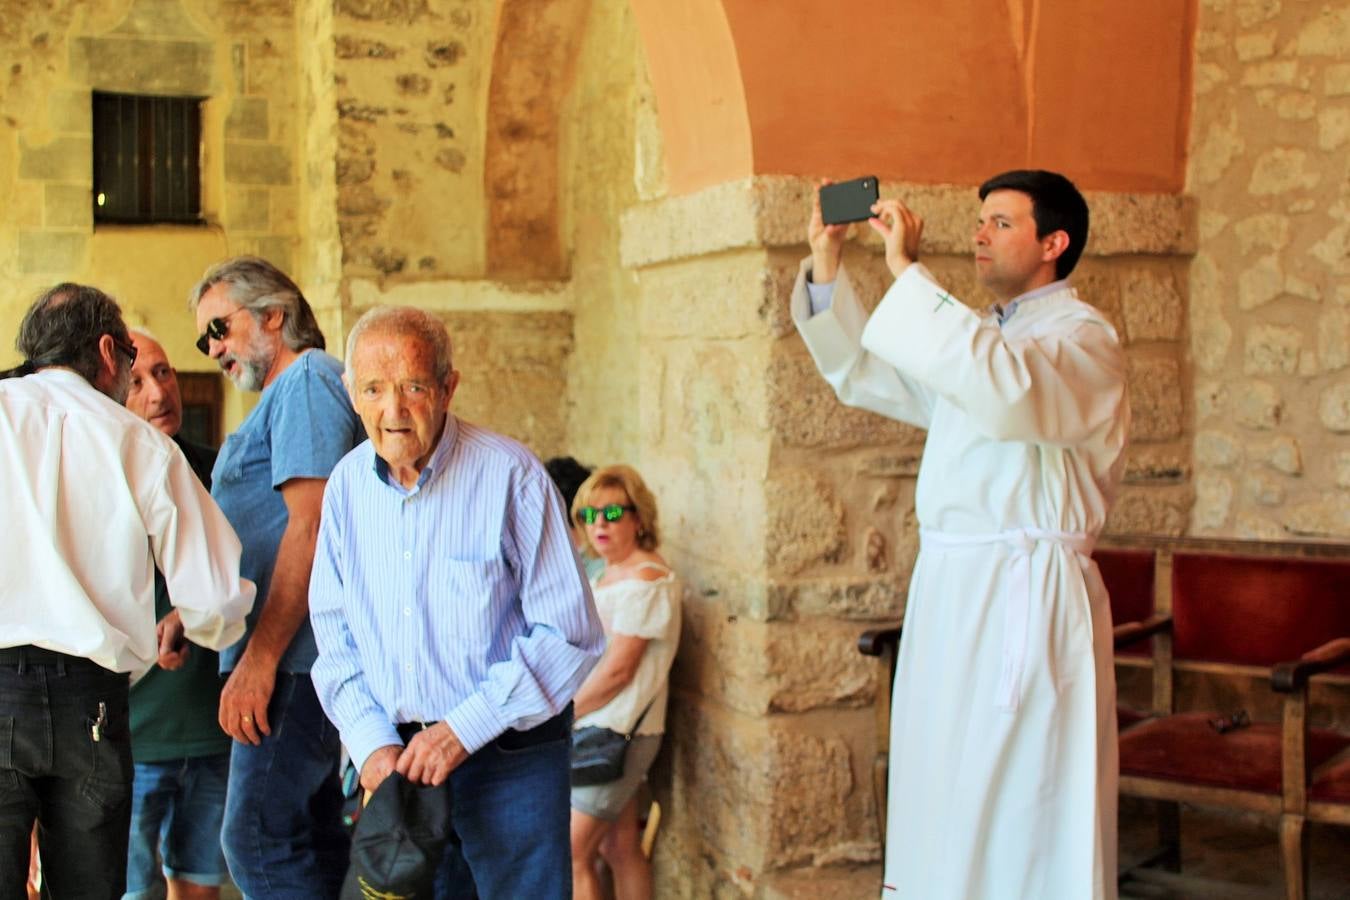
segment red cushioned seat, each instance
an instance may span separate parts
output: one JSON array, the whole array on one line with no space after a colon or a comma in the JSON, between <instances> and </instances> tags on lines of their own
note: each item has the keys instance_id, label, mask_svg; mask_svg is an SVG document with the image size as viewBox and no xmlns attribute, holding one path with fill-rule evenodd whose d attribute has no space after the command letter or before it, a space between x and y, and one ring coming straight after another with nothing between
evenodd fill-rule
<instances>
[{"instance_id":1,"label":"red cushioned seat","mask_svg":"<svg viewBox=\"0 0 1350 900\"><path fill-rule=\"evenodd\" d=\"M1311 802L1323 802L1350 805L1350 758L1346 758L1323 773L1309 786L1308 797Z\"/></svg>"},{"instance_id":2,"label":"red cushioned seat","mask_svg":"<svg viewBox=\"0 0 1350 900\"><path fill-rule=\"evenodd\" d=\"M1154 778L1269 794L1279 794L1281 790L1281 725L1273 723L1259 723L1220 734L1209 724L1210 714L1195 713L1173 715L1140 724L1120 734L1120 771L1122 776ZM1307 765L1310 770L1350 745L1350 736L1310 728L1307 739Z\"/></svg>"}]
</instances>

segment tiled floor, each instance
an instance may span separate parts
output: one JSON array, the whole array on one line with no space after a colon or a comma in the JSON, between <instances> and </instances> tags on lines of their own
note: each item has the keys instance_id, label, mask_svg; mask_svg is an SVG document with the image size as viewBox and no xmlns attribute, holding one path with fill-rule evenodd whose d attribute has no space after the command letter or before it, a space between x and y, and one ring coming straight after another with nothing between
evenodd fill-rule
<instances>
[{"instance_id":1,"label":"tiled floor","mask_svg":"<svg viewBox=\"0 0 1350 900\"><path fill-rule=\"evenodd\" d=\"M1182 872L1216 882L1211 890L1199 891L1175 886L1138 881L1127 882L1121 889L1121 900L1193 900L1199 896L1241 900L1249 897L1282 900L1284 893L1276 831L1261 819L1183 806L1181 816L1182 850ZM1311 862L1309 900L1350 900L1350 829L1313 825L1310 829ZM1151 803L1122 797L1120 820L1120 850L1122 859L1136 858L1156 845L1155 819Z\"/></svg>"}]
</instances>

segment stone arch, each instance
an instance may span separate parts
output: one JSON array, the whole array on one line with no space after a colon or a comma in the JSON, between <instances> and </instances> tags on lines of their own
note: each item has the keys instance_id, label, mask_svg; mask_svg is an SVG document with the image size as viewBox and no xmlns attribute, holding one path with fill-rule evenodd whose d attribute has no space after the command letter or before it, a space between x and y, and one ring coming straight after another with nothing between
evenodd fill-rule
<instances>
[{"instance_id":1,"label":"stone arch","mask_svg":"<svg viewBox=\"0 0 1350 900\"><path fill-rule=\"evenodd\" d=\"M503 0L499 13L486 118L484 183L488 213L486 244L487 275L494 278L559 279L568 276L568 262L562 233L559 166L560 114L573 80L573 69L592 0ZM751 171L750 135L734 43L720 0L689 0L677 3L631 0L657 95L668 164L674 159L672 191L678 193L744 176Z\"/></svg>"},{"instance_id":2,"label":"stone arch","mask_svg":"<svg viewBox=\"0 0 1350 900\"><path fill-rule=\"evenodd\" d=\"M1184 180L1195 4L1145 0L1135 4L1089 3L1068 8L1035 0L957 0L902 9L892 0L859 0L826 12L816 0L684 0L630 0L643 41L665 143L667 178L672 193L681 194L751 175L871 174L907 182L972 184L1003 168L1038 166L1065 170L1085 187L1114 190L1179 191Z\"/></svg>"}]
</instances>

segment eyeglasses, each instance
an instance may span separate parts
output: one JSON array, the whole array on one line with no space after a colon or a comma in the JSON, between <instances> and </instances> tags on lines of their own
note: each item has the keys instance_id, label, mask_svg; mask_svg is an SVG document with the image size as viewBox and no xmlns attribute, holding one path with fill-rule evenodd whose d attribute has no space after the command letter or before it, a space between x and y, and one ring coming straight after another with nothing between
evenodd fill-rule
<instances>
[{"instance_id":1,"label":"eyeglasses","mask_svg":"<svg viewBox=\"0 0 1350 900\"><path fill-rule=\"evenodd\" d=\"M602 507L587 506L581 507L578 511L578 518L585 526L594 524L602 518L608 522L616 522L623 518L625 512L636 512L636 507L631 505L609 504Z\"/></svg>"},{"instance_id":2,"label":"eyeglasses","mask_svg":"<svg viewBox=\"0 0 1350 900\"><path fill-rule=\"evenodd\" d=\"M122 340L117 337L110 334L109 336L116 348L128 357L129 364L133 367L138 355L138 350L134 344Z\"/></svg>"},{"instance_id":3,"label":"eyeglasses","mask_svg":"<svg viewBox=\"0 0 1350 900\"><path fill-rule=\"evenodd\" d=\"M207 323L205 331L200 335L195 345L202 354L209 355L209 340L214 339L221 342L229 333L228 320L239 313L244 311L244 306L222 317L211 318Z\"/></svg>"}]
</instances>

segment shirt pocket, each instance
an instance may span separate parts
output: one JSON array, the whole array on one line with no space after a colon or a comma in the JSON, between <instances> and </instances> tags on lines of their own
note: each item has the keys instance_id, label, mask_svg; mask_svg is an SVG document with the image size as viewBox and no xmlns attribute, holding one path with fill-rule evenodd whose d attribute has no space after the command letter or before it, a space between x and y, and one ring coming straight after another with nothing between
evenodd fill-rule
<instances>
[{"instance_id":1,"label":"shirt pocket","mask_svg":"<svg viewBox=\"0 0 1350 900\"><path fill-rule=\"evenodd\" d=\"M228 436L221 447L212 472L213 483L234 484L244 480L246 465L251 456L252 446L258 442L251 433L237 432Z\"/></svg>"},{"instance_id":2,"label":"shirt pocket","mask_svg":"<svg viewBox=\"0 0 1350 900\"><path fill-rule=\"evenodd\" d=\"M460 669L472 681L481 680L484 666L508 657L511 637L524 630L525 624L514 603L516 591L509 582L510 570L501 559L461 560L442 556L433 560L429 572L432 582L427 596L432 605L428 612L434 645L450 654L441 661L447 666Z\"/></svg>"},{"instance_id":3,"label":"shirt pocket","mask_svg":"<svg viewBox=\"0 0 1350 900\"><path fill-rule=\"evenodd\" d=\"M445 557L433 565L433 571L446 597L453 606L463 609L476 609L485 610L492 607L497 597L504 596L508 599L511 595L508 582L509 571L501 558L482 560L464 560Z\"/></svg>"}]
</instances>

